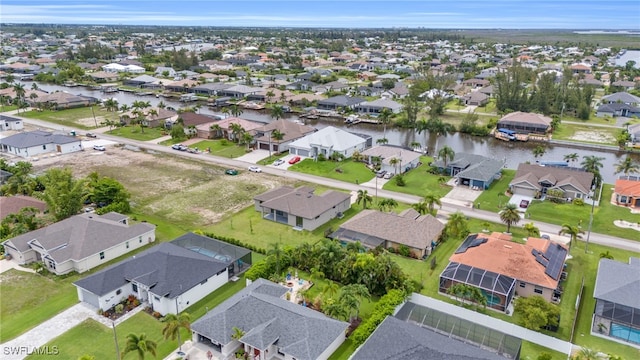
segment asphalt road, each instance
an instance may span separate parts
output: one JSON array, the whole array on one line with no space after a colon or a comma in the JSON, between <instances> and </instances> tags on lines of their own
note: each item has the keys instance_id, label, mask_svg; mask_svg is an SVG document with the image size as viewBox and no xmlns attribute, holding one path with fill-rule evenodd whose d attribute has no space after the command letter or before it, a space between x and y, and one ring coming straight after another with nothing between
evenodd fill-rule
<instances>
[{"instance_id":1,"label":"asphalt road","mask_svg":"<svg viewBox=\"0 0 640 360\"><path fill-rule=\"evenodd\" d=\"M123 138L102 133L98 137L119 143L138 147L164 153L196 159L221 166L238 168L243 170L252 164L245 162L211 155L195 154L174 150L166 146ZM262 166L262 171L267 174L285 177L349 191L355 191L366 188L372 196L376 189L331 179L270 167ZM497 213L476 209L450 202L446 199L442 199L442 206L439 213L445 215L455 212L460 211L469 217L497 223L502 223ZM602 245L631 251L640 252L640 242L592 232L589 238L590 243ZM417 196L377 189L377 197L392 198L399 202L412 203L420 202L421 198ZM527 219L526 222L532 222L543 233L558 234L562 226ZM69 128L39 120L22 118L26 123L45 128L70 131ZM77 134L85 134L82 130ZM640 241L640 231L637 237Z\"/></svg>"}]
</instances>

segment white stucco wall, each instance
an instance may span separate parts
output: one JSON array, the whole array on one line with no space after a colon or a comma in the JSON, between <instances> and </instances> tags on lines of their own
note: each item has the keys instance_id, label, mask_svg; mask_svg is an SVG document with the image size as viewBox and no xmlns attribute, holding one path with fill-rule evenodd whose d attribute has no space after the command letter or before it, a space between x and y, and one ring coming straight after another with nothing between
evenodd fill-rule
<instances>
[{"instance_id":1,"label":"white stucco wall","mask_svg":"<svg viewBox=\"0 0 640 360\"><path fill-rule=\"evenodd\" d=\"M194 304L220 287L228 282L228 273L226 268L224 271L207 279L207 281L192 288L183 294L177 297L178 312L181 312L185 309ZM157 311L163 315L170 313L176 314L176 299L172 298L162 297L156 294L153 294L151 289L150 294L150 303L152 303L154 311ZM160 300L155 300L157 296Z\"/></svg>"}]
</instances>

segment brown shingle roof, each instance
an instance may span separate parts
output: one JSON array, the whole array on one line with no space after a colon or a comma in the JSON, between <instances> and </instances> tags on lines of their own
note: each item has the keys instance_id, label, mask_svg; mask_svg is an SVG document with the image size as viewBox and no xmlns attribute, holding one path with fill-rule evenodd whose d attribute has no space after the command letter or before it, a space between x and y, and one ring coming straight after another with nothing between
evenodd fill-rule
<instances>
[{"instance_id":1,"label":"brown shingle roof","mask_svg":"<svg viewBox=\"0 0 640 360\"><path fill-rule=\"evenodd\" d=\"M263 141L267 142L271 136L271 131L276 129L283 134L283 139L279 141L272 139L270 140L274 143L285 142L297 139L317 130L313 127L297 123L282 119L275 121L256 129L259 132L265 132L265 135L255 139L258 141Z\"/></svg>"},{"instance_id":2,"label":"brown shingle roof","mask_svg":"<svg viewBox=\"0 0 640 360\"><path fill-rule=\"evenodd\" d=\"M444 229L444 225L431 215L424 215L422 216L413 209L409 209L401 214L387 213L374 210L364 210L340 226L340 228L380 238L392 242L405 245L418 249L424 249L437 239Z\"/></svg>"},{"instance_id":3,"label":"brown shingle roof","mask_svg":"<svg viewBox=\"0 0 640 360\"><path fill-rule=\"evenodd\" d=\"M487 242L474 247L467 248L465 252L455 253L450 257L450 261L501 274L529 283L552 289L557 289L558 281L545 274L546 267L537 262L531 250L535 249L544 253L549 245L557 245L553 241L536 238L528 238L526 245L510 241L511 237L505 234L495 232L491 234L478 234L478 238L486 238Z\"/></svg>"},{"instance_id":4,"label":"brown shingle roof","mask_svg":"<svg viewBox=\"0 0 640 360\"><path fill-rule=\"evenodd\" d=\"M525 181L530 183L540 189L539 182L545 179L549 181L556 180L553 187L556 188L565 185L570 184L583 193L589 193L593 179L593 174L579 169L569 169L554 167L547 167L531 164L521 163L518 167L516 174L510 185L519 183Z\"/></svg>"},{"instance_id":5,"label":"brown shingle roof","mask_svg":"<svg viewBox=\"0 0 640 360\"><path fill-rule=\"evenodd\" d=\"M0 197L0 219L4 219L11 214L16 214L22 209L28 207L33 207L43 211L46 209L46 205L44 202L29 196L10 196L9 197L3 196Z\"/></svg>"},{"instance_id":6,"label":"brown shingle roof","mask_svg":"<svg viewBox=\"0 0 640 360\"><path fill-rule=\"evenodd\" d=\"M310 187L301 187L290 191L276 189L269 192L271 194L265 197L271 199L263 200L261 205L265 208L283 211L295 216L299 216L308 219L313 219L335 206L350 198L350 194L331 190L326 191L320 195L313 194L313 191L309 191ZM253 198L259 200L268 193L266 193Z\"/></svg>"},{"instance_id":7,"label":"brown shingle roof","mask_svg":"<svg viewBox=\"0 0 640 360\"><path fill-rule=\"evenodd\" d=\"M522 112L514 112L506 115L502 117L499 121L500 122L506 121L515 122L534 124L550 126L552 119L541 114Z\"/></svg>"}]
</instances>

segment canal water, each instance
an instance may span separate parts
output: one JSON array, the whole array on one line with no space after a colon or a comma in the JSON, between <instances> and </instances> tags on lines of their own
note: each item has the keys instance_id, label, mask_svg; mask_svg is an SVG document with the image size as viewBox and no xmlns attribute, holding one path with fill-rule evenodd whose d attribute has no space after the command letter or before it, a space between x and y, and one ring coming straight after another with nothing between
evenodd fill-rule
<instances>
[{"instance_id":1,"label":"canal water","mask_svg":"<svg viewBox=\"0 0 640 360\"><path fill-rule=\"evenodd\" d=\"M507 168L515 169L519 163L527 161L534 162L533 149L541 143L529 142L506 142L492 138L476 137L459 133L439 137L425 132L418 134L414 129L388 128L385 133L390 145L409 146L414 142L420 143L421 148L427 149L430 154L445 145L449 146L456 152L465 152L478 154L491 157L505 162ZM539 161L563 161L566 154L577 153L581 159L571 165L578 166L583 156L595 155L604 158L601 173L606 183L614 183L617 176L615 172L615 165L620 159L625 157L627 153L598 149L587 149L555 144L545 144L546 151ZM39 88L45 91L52 92L58 90L102 99L115 98L119 104L126 104L131 105L135 100L148 101L153 107L162 101L168 106L176 109L191 105L167 98L157 98L153 96L139 96L122 91L107 94L82 87L68 87L44 84L38 84ZM340 128L353 132L365 134L372 136L375 145L376 140L384 137L382 126L369 124L360 124L349 126L340 121L320 118L312 120L308 119L302 120L307 124L319 129L329 126ZM245 110L241 118L268 123L273 120L267 112ZM222 113L215 111L204 106L198 111L203 114L209 114L222 115ZM291 120L298 120L297 115L287 114L285 118ZM23 81L26 90L31 88L33 82ZM632 154L636 161L640 161L640 155Z\"/></svg>"}]
</instances>

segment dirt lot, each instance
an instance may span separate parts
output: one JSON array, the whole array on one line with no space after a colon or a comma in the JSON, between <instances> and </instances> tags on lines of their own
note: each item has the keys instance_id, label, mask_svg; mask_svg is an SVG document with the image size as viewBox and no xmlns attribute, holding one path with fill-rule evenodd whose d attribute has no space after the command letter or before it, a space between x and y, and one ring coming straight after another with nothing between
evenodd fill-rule
<instances>
[{"instance_id":1,"label":"dirt lot","mask_svg":"<svg viewBox=\"0 0 640 360\"><path fill-rule=\"evenodd\" d=\"M169 222L182 224L196 228L205 228L221 219L226 214L232 213L251 205L253 196L280 185L293 184L290 180L262 174L256 174L241 170L238 176L231 176L224 174L224 168L166 154L135 151L118 146L108 146L105 152L86 150L81 152L57 156L41 156L39 160L33 163L35 172L39 173L51 167L71 167L77 176L84 176L95 171L102 175L114 178L121 182L132 194L132 202L136 212L154 215L165 219Z\"/></svg>"}]
</instances>

